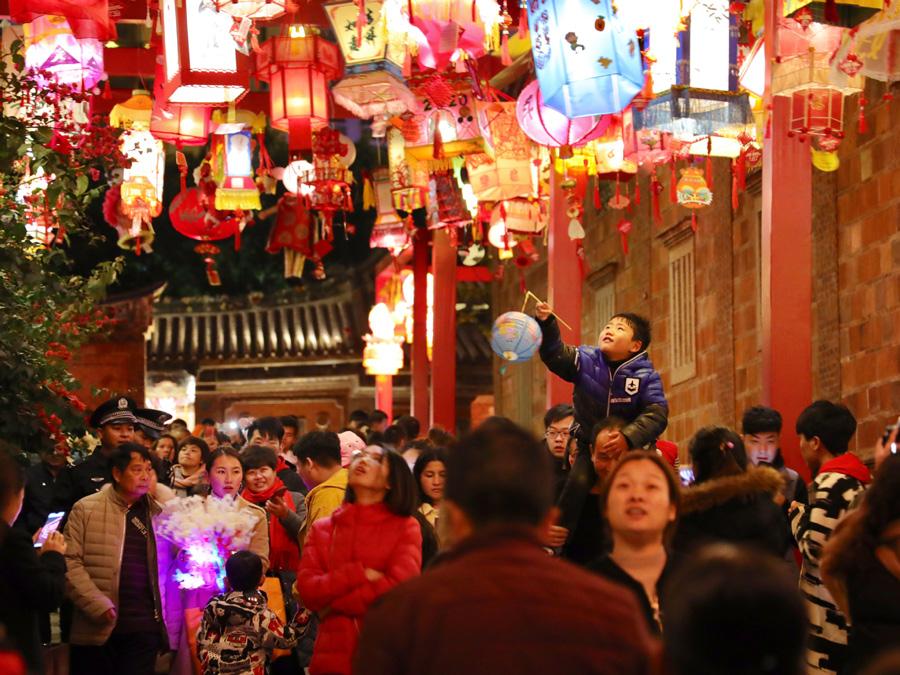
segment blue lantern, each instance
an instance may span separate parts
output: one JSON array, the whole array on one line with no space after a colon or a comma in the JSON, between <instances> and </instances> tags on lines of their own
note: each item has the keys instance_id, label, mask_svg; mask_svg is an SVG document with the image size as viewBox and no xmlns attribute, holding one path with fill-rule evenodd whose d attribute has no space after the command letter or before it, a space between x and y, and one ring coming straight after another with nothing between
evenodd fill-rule
<instances>
[{"instance_id":1,"label":"blue lantern","mask_svg":"<svg viewBox=\"0 0 900 675\"><path fill-rule=\"evenodd\" d=\"M539 348L542 340L542 332L535 319L521 312L513 311L501 315L494 323L492 330L491 347L496 354L505 360L518 362L530 359Z\"/></svg>"},{"instance_id":2,"label":"blue lantern","mask_svg":"<svg viewBox=\"0 0 900 675\"><path fill-rule=\"evenodd\" d=\"M611 0L529 0L528 11L535 68L544 104L571 118L617 113L624 109L643 87L644 79L641 51L636 34L619 20Z\"/></svg>"},{"instance_id":3,"label":"blue lantern","mask_svg":"<svg viewBox=\"0 0 900 675\"><path fill-rule=\"evenodd\" d=\"M649 102L645 110L635 112L635 126L672 133L680 140L689 141L696 138L717 135L736 137L743 131L752 129L752 114L748 96L738 90L737 46L739 34L738 19L730 10L730 0L705 0L694 5L685 20L687 25L674 42L657 29L650 29L650 52L675 49L674 60L671 53L659 53L660 63L675 64L674 81L664 75L656 86L668 84L668 89Z\"/></svg>"}]
</instances>

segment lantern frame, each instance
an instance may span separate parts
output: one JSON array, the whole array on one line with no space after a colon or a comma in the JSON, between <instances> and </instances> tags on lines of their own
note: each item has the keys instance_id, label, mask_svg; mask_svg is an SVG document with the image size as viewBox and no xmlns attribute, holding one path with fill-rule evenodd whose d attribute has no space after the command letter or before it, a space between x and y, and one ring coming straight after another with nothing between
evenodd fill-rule
<instances>
[{"instance_id":1,"label":"lantern frame","mask_svg":"<svg viewBox=\"0 0 900 675\"><path fill-rule=\"evenodd\" d=\"M210 109L202 106L172 106L169 110L157 105L153 111L150 124L150 131L153 136L161 141L175 145L176 147L205 145L209 141L210 127Z\"/></svg>"},{"instance_id":2,"label":"lantern frame","mask_svg":"<svg viewBox=\"0 0 900 675\"><path fill-rule=\"evenodd\" d=\"M345 72L349 75L360 74L375 71L387 71L397 78L401 78L405 55L405 47L387 28L387 19L383 14L386 3L379 0L366 0L364 33L362 43L357 47L358 28L356 24L360 9L359 3L354 0L336 2L325 2L323 8L337 37L340 50L345 62Z\"/></svg>"},{"instance_id":3,"label":"lantern frame","mask_svg":"<svg viewBox=\"0 0 900 675\"><path fill-rule=\"evenodd\" d=\"M238 102L249 90L250 58L235 49L220 48L221 55L234 53L233 68L230 62L218 62L216 67L210 67L202 61L216 58L216 54L206 54L201 58L202 67L197 61L198 51L206 51L194 40L194 49L190 49L192 41L189 35L204 34L193 21L202 21L200 14L203 0L162 0L163 43L164 65L161 97L172 105L221 105ZM213 27L221 31L220 36L231 41L230 35L221 27ZM217 16L214 11L211 18Z\"/></svg>"}]
</instances>

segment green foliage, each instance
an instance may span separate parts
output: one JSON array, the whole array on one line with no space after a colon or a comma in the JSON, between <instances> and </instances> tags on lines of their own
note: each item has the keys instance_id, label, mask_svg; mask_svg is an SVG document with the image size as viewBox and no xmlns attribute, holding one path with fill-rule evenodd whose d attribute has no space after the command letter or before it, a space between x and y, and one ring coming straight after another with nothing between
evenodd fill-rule
<instances>
[{"instance_id":1,"label":"green foliage","mask_svg":"<svg viewBox=\"0 0 900 675\"><path fill-rule=\"evenodd\" d=\"M29 452L65 444L65 434L78 434L84 427L84 405L72 392L78 386L65 365L73 353L90 335L112 322L96 306L123 267L122 259L99 263L84 274L73 274L67 243L71 234L90 234L86 209L106 188L100 177L127 163L118 148L117 132L85 115L87 95L49 81L48 73L25 72L20 43L13 43L10 53L0 53L0 99L5 102L0 113L0 313L0 439Z\"/></svg>"}]
</instances>

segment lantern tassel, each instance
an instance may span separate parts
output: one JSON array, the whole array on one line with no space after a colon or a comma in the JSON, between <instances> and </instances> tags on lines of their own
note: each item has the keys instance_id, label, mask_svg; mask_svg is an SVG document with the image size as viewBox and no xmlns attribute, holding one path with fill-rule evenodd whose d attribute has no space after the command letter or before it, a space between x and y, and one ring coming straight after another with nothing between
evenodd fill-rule
<instances>
[{"instance_id":1,"label":"lantern tassel","mask_svg":"<svg viewBox=\"0 0 900 675\"><path fill-rule=\"evenodd\" d=\"M651 182L650 186L651 198L651 202L654 222L658 225L662 223L660 207L660 194L662 187L654 169L651 174Z\"/></svg>"},{"instance_id":2,"label":"lantern tassel","mask_svg":"<svg viewBox=\"0 0 900 675\"><path fill-rule=\"evenodd\" d=\"M868 101L864 96L860 96L859 101L858 124L858 134L864 134L868 132L868 126L865 114L865 107Z\"/></svg>"},{"instance_id":3,"label":"lantern tassel","mask_svg":"<svg viewBox=\"0 0 900 675\"><path fill-rule=\"evenodd\" d=\"M501 64L505 66L511 65L512 61L509 48L509 31L504 29L502 32L501 43Z\"/></svg>"},{"instance_id":4,"label":"lantern tassel","mask_svg":"<svg viewBox=\"0 0 900 675\"><path fill-rule=\"evenodd\" d=\"M180 150L177 150L175 155L176 163L180 177L180 189L183 193L186 189L187 164L185 156Z\"/></svg>"},{"instance_id":5,"label":"lantern tassel","mask_svg":"<svg viewBox=\"0 0 900 675\"><path fill-rule=\"evenodd\" d=\"M739 161L735 159L732 166L732 207L734 211L737 211L739 207L739 188L740 186L739 171L738 167Z\"/></svg>"},{"instance_id":6,"label":"lantern tassel","mask_svg":"<svg viewBox=\"0 0 900 675\"><path fill-rule=\"evenodd\" d=\"M527 7L524 0L521 0L519 7L519 14L518 35L521 40L528 36L528 26Z\"/></svg>"},{"instance_id":7,"label":"lantern tassel","mask_svg":"<svg viewBox=\"0 0 900 675\"><path fill-rule=\"evenodd\" d=\"M707 152L705 168L706 178L710 191L713 189L713 177L712 158L711 154L712 150L712 141L710 136L707 140Z\"/></svg>"},{"instance_id":8,"label":"lantern tassel","mask_svg":"<svg viewBox=\"0 0 900 675\"><path fill-rule=\"evenodd\" d=\"M365 0L357 0L358 12L356 23L356 33L357 31L356 42L357 46L361 46L363 43L363 31L366 23Z\"/></svg>"},{"instance_id":9,"label":"lantern tassel","mask_svg":"<svg viewBox=\"0 0 900 675\"><path fill-rule=\"evenodd\" d=\"M677 180L675 162L674 156L670 161L670 174L669 197L672 204L677 204L677 195L676 184Z\"/></svg>"},{"instance_id":10,"label":"lantern tassel","mask_svg":"<svg viewBox=\"0 0 900 675\"><path fill-rule=\"evenodd\" d=\"M432 154L434 159L444 159L444 150L442 136L439 125L436 122L433 137L433 149Z\"/></svg>"},{"instance_id":11,"label":"lantern tassel","mask_svg":"<svg viewBox=\"0 0 900 675\"><path fill-rule=\"evenodd\" d=\"M641 197L640 182L639 176L635 175L635 190L633 203L636 205L640 205L641 201Z\"/></svg>"},{"instance_id":12,"label":"lantern tassel","mask_svg":"<svg viewBox=\"0 0 900 675\"><path fill-rule=\"evenodd\" d=\"M599 176L595 176L595 183L594 181L595 188L593 192L593 202L595 210L599 211L602 210L602 199L600 189L600 183Z\"/></svg>"},{"instance_id":13,"label":"lantern tassel","mask_svg":"<svg viewBox=\"0 0 900 675\"><path fill-rule=\"evenodd\" d=\"M692 231L696 232L697 230L697 217L696 210L692 210L692 216L691 225Z\"/></svg>"},{"instance_id":14,"label":"lantern tassel","mask_svg":"<svg viewBox=\"0 0 900 675\"><path fill-rule=\"evenodd\" d=\"M234 248L235 252L239 252L241 247L241 235L242 231L243 221L237 225L235 229L234 240Z\"/></svg>"}]
</instances>

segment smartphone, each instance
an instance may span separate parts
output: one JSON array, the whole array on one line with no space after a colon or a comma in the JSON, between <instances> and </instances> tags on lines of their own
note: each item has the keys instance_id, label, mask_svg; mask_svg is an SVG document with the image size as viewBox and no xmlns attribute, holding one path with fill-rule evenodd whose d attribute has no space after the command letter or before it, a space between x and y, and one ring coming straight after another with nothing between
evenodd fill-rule
<instances>
[{"instance_id":1,"label":"smartphone","mask_svg":"<svg viewBox=\"0 0 900 675\"><path fill-rule=\"evenodd\" d=\"M693 484L695 479L693 468L689 466L683 466L679 468L679 475L683 486L687 487Z\"/></svg>"},{"instance_id":2,"label":"smartphone","mask_svg":"<svg viewBox=\"0 0 900 675\"><path fill-rule=\"evenodd\" d=\"M58 512L53 512L49 514L34 544L35 549L42 547L51 533L57 531L65 514L65 510Z\"/></svg>"}]
</instances>

